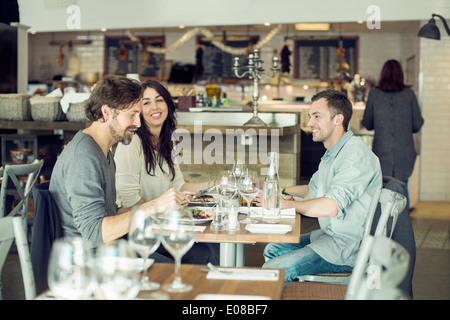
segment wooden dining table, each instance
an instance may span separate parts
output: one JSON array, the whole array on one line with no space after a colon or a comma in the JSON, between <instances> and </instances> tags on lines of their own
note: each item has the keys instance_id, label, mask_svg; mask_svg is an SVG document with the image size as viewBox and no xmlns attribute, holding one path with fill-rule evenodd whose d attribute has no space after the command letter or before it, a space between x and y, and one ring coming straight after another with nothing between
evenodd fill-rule
<instances>
[{"instance_id":1,"label":"wooden dining table","mask_svg":"<svg viewBox=\"0 0 450 320\"><path fill-rule=\"evenodd\" d=\"M220 243L220 265L225 267L240 266L245 266L245 249L244 244L267 243L275 242L276 243L299 243L300 237L301 225L300 227L301 218L299 214L295 214L295 218L281 218L280 224L292 225L292 230L284 234L268 233L252 233L246 230L246 224L240 224L240 229L237 231L227 231L229 230L217 231L211 230L210 222L205 223L206 229L202 232L196 232L195 236L195 240L199 242L209 242ZM243 219L247 216L244 214L238 214L238 221ZM260 224L264 223L261 218L254 218Z\"/></svg>"},{"instance_id":2,"label":"wooden dining table","mask_svg":"<svg viewBox=\"0 0 450 320\"><path fill-rule=\"evenodd\" d=\"M181 272L182 282L193 286L192 290L186 292L178 293L167 292L162 289L163 286L172 282L174 278L174 264L158 263L154 262L148 270L148 275L151 281L160 283L161 287L158 292L165 294L171 300L191 300L204 296L207 300L212 300L216 297L224 300L228 297L233 300L237 297L248 296L249 300L261 298L267 298L273 300L280 300L284 282L284 269L274 269L279 271L279 277L277 281L270 280L266 281L258 280L211 279L207 279L208 270L205 265L181 264ZM153 291L141 291L137 298L146 299L151 298Z\"/></svg>"}]
</instances>

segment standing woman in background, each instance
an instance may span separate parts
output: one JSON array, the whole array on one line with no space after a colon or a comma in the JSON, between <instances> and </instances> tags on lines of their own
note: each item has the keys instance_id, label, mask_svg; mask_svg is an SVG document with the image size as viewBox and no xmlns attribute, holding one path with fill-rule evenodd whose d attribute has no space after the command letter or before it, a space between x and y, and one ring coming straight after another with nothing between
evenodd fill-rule
<instances>
[{"instance_id":1,"label":"standing woman in background","mask_svg":"<svg viewBox=\"0 0 450 320\"><path fill-rule=\"evenodd\" d=\"M404 77L401 65L397 60L387 60L382 69L378 86L370 90L362 122L365 128L369 130L375 130L372 148L374 153L379 157L383 175L393 177L404 182L406 186L407 206L409 208L409 200L407 182L412 173L417 153L416 153L413 134L419 132L424 122L416 97L412 89L408 86L404 84Z\"/></svg>"}]
</instances>

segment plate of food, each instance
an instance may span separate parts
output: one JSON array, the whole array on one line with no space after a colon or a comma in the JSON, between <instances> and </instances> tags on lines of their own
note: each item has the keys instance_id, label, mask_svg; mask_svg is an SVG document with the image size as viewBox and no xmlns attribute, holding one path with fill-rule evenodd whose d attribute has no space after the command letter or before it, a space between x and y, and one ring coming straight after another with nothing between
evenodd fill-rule
<instances>
[{"instance_id":1,"label":"plate of food","mask_svg":"<svg viewBox=\"0 0 450 320\"><path fill-rule=\"evenodd\" d=\"M210 207L189 207L185 210L190 210L190 214L192 215L193 222L196 224L204 223L212 220L212 208ZM188 218L188 213L186 213L186 218Z\"/></svg>"},{"instance_id":2,"label":"plate of food","mask_svg":"<svg viewBox=\"0 0 450 320\"><path fill-rule=\"evenodd\" d=\"M197 196L196 197L192 196L190 199L189 206L206 206L208 207L216 205L218 203L218 199L214 195L206 194L205 195Z\"/></svg>"}]
</instances>

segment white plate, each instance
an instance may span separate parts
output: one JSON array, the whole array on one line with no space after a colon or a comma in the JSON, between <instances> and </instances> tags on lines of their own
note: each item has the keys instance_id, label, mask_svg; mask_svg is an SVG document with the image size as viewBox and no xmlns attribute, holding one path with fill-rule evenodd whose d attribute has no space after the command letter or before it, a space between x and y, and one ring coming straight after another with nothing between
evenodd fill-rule
<instances>
[{"instance_id":1,"label":"white plate","mask_svg":"<svg viewBox=\"0 0 450 320\"><path fill-rule=\"evenodd\" d=\"M189 202L188 206L190 207L201 206L205 205L211 207L215 206L218 202L219 201L214 201L216 202Z\"/></svg>"},{"instance_id":2,"label":"white plate","mask_svg":"<svg viewBox=\"0 0 450 320\"><path fill-rule=\"evenodd\" d=\"M205 206L205 205L209 207L214 206L218 203L218 200L216 196L212 196L214 197L214 201L209 202L195 201L189 202L189 207L196 206Z\"/></svg>"},{"instance_id":3,"label":"white plate","mask_svg":"<svg viewBox=\"0 0 450 320\"><path fill-rule=\"evenodd\" d=\"M292 230L292 226L291 225L279 224L247 224L245 228L248 231L252 233L271 234L284 234L291 231Z\"/></svg>"},{"instance_id":4,"label":"white plate","mask_svg":"<svg viewBox=\"0 0 450 320\"><path fill-rule=\"evenodd\" d=\"M211 221L212 221L212 216L211 218L201 219L192 219L192 222L195 224L200 224L205 223Z\"/></svg>"},{"instance_id":5,"label":"white plate","mask_svg":"<svg viewBox=\"0 0 450 320\"><path fill-rule=\"evenodd\" d=\"M191 209L191 214L194 209L198 209L208 211L211 213L211 217L201 219L197 218L193 218L192 220L194 224L199 224L207 222L212 221L212 208L210 207L188 207L184 209Z\"/></svg>"}]
</instances>

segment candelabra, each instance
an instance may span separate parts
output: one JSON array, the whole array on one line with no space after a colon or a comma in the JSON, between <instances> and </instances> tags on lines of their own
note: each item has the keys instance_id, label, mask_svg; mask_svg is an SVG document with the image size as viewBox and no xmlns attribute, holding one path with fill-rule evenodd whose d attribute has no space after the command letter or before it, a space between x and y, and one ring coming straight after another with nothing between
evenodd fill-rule
<instances>
[{"instance_id":1,"label":"candelabra","mask_svg":"<svg viewBox=\"0 0 450 320\"><path fill-rule=\"evenodd\" d=\"M249 55L248 60L248 65L243 68L244 72L240 75L239 72L240 68L239 63L239 57L234 57L234 64L232 68L234 71L236 77L241 78L248 76L249 79L253 79L253 89L252 93L253 103L253 117L243 125L247 126L266 126L267 124L262 121L258 116L259 83L260 80L263 75L266 75L271 78L275 77L275 76L280 69L279 65L279 61L278 57L273 57L272 65L270 73L266 73L264 69L262 68L263 60L260 59L259 54L259 50L255 49L253 53Z\"/></svg>"}]
</instances>

